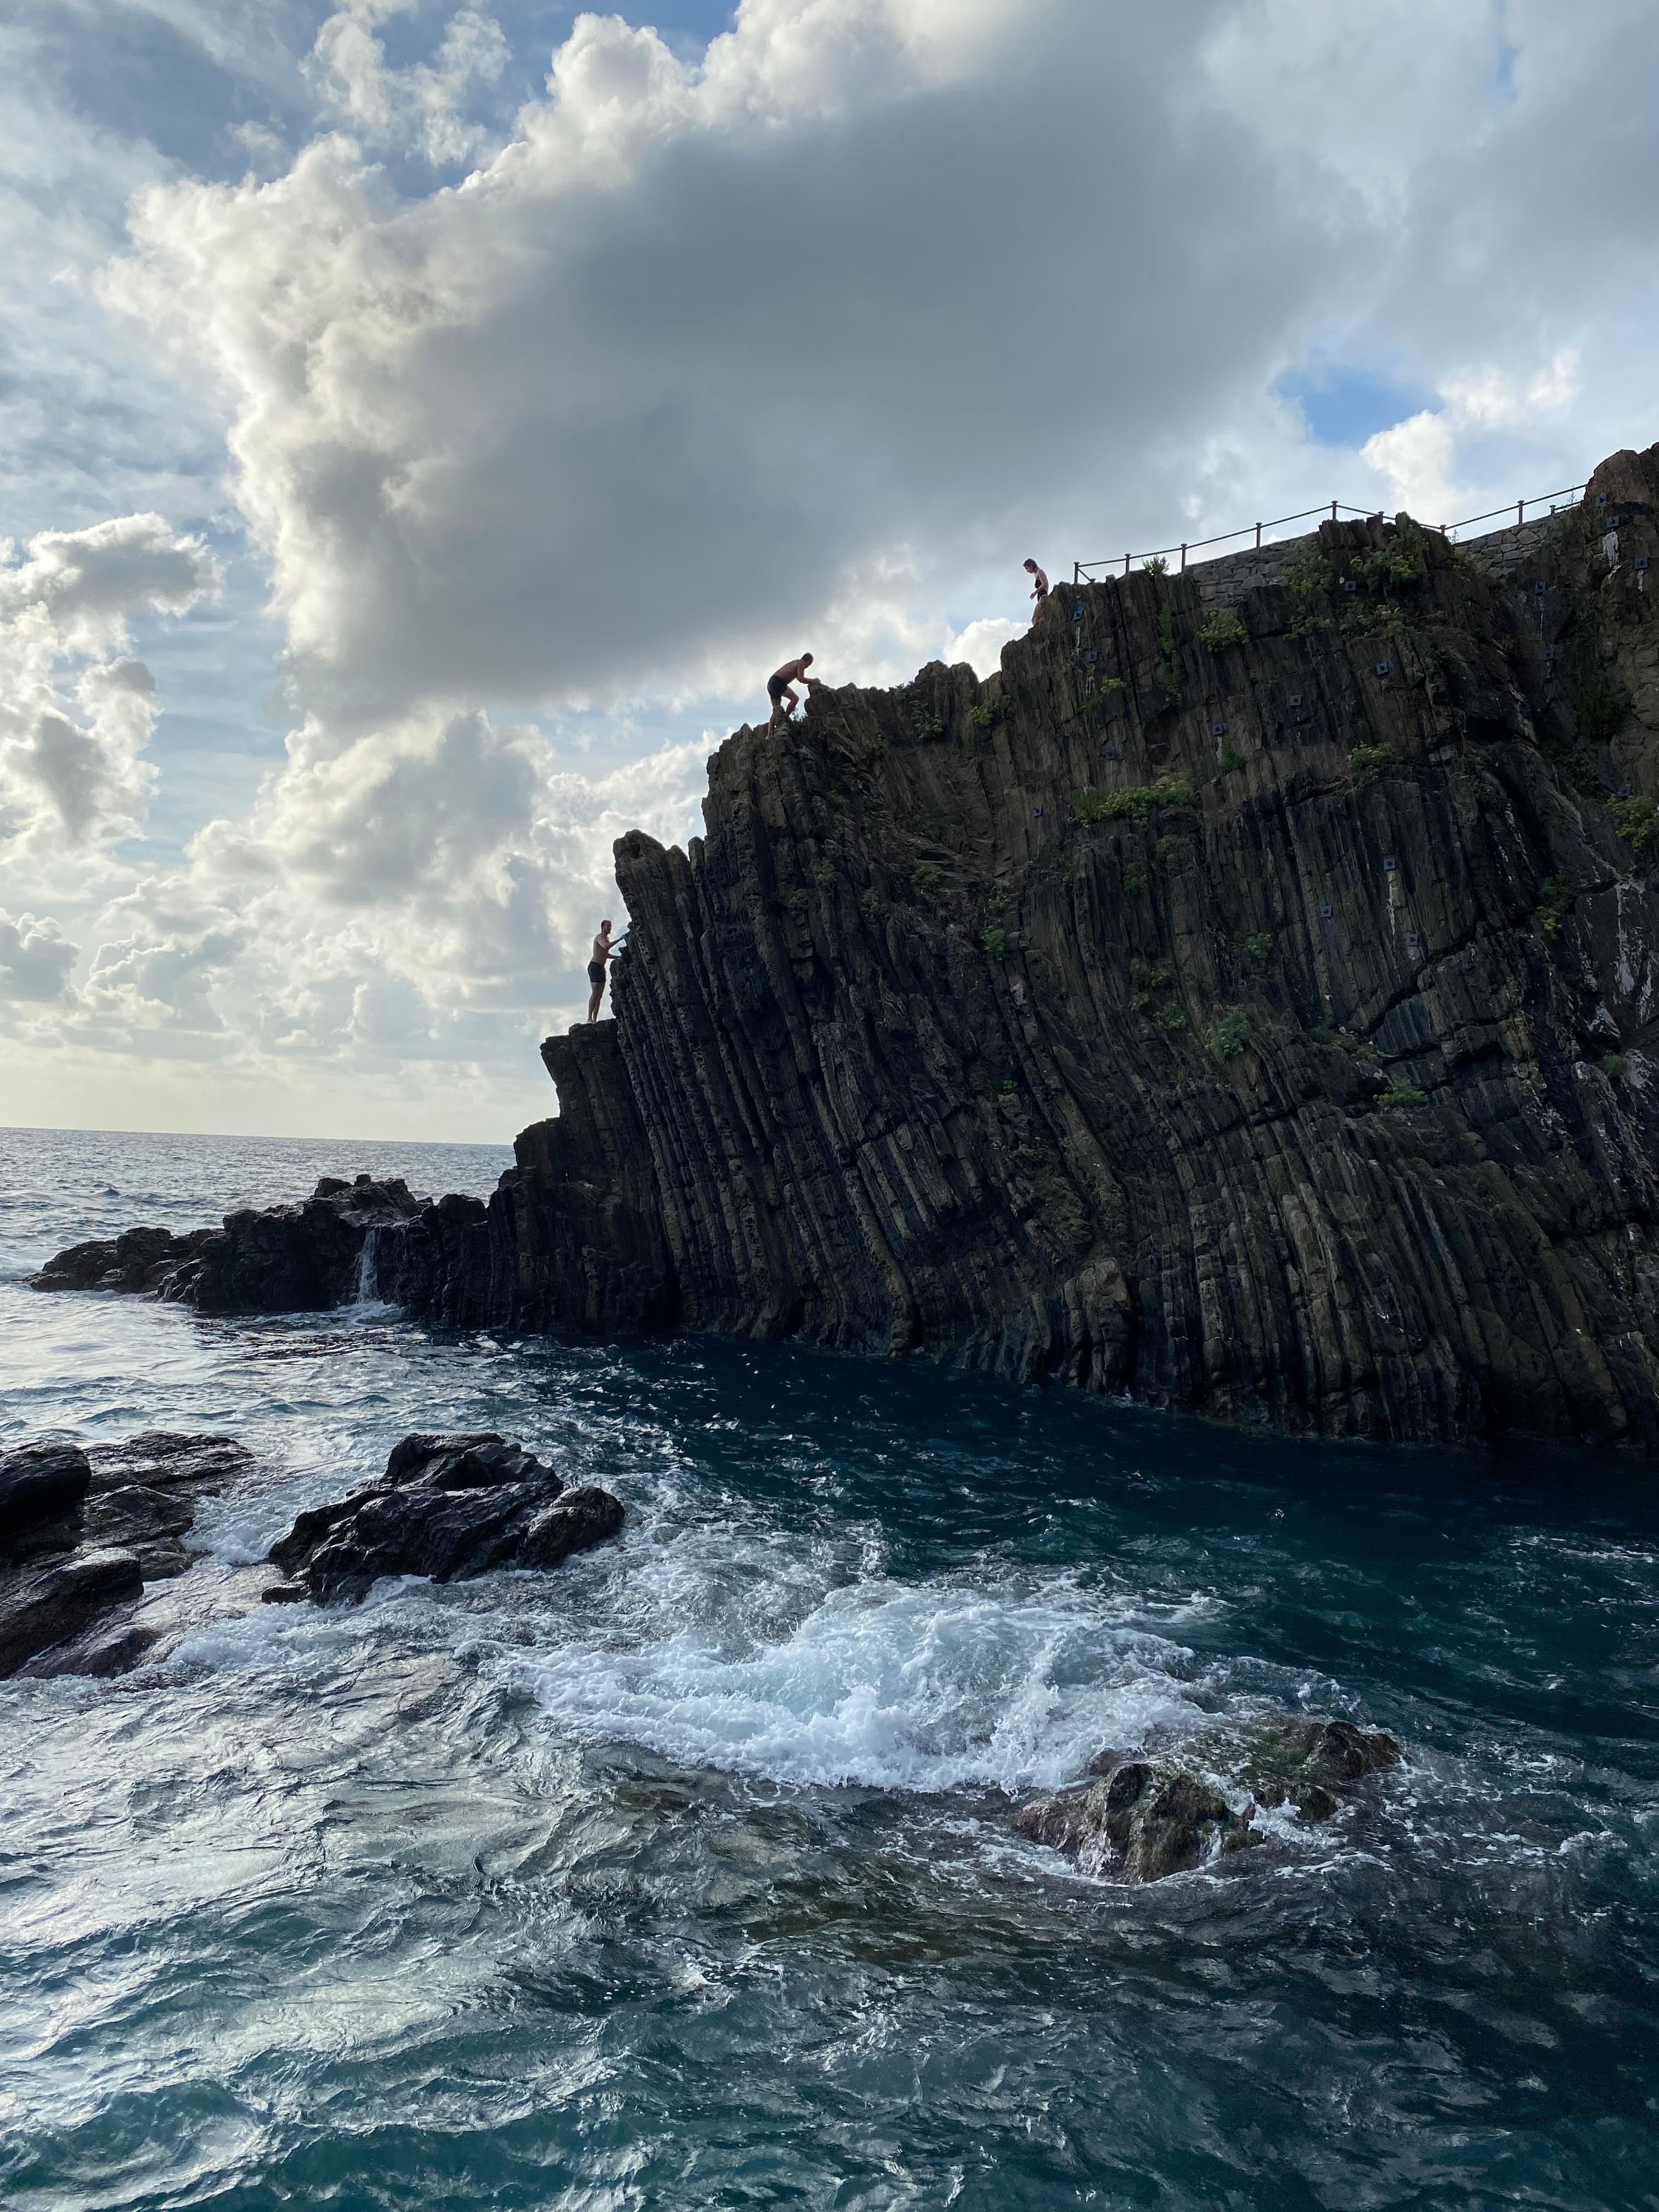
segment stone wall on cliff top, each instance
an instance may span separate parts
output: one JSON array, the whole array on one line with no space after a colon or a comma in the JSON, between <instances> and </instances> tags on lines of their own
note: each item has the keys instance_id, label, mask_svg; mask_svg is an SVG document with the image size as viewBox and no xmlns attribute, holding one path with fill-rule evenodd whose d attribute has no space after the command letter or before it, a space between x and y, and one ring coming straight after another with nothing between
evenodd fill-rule
<instances>
[{"instance_id":1,"label":"stone wall on cliff top","mask_svg":"<svg viewBox=\"0 0 1659 2212\"><path fill-rule=\"evenodd\" d=\"M940 1359L1014 1379L1047 1376L1250 1422L1417 1440L1513 1428L1555 1436L1659 1437L1659 1060L1654 992L1659 927L1643 808L1608 809L1620 788L1659 798L1659 626L1644 568L1659 507L1659 448L1604 463L1579 508L1459 551L1410 528L1362 521L1188 573L1057 589L989 683L935 663L902 691L819 690L796 726L738 732L711 760L705 835L683 854L634 832L616 848L633 934L612 987L616 1023L548 1043L562 1114L520 1139L520 1170L491 1206L496 1295L450 1301L531 1325L683 1326Z\"/></svg>"}]
</instances>

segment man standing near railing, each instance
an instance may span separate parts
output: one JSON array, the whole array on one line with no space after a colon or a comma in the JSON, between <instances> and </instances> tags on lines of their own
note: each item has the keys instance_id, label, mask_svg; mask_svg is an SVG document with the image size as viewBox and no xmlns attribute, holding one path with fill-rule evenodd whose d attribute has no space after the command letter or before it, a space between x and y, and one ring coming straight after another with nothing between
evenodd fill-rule
<instances>
[{"instance_id":1,"label":"man standing near railing","mask_svg":"<svg viewBox=\"0 0 1659 2212\"><path fill-rule=\"evenodd\" d=\"M1034 559L1027 558L1023 564L1024 570L1034 578L1034 588L1030 595L1034 602L1033 621L1048 592L1049 586L1046 574Z\"/></svg>"}]
</instances>

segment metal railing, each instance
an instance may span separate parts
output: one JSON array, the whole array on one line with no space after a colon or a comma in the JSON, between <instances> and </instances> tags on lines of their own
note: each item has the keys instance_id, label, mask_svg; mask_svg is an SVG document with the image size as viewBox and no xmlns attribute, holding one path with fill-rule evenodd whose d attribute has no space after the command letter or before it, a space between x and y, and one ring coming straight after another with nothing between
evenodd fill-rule
<instances>
[{"instance_id":1,"label":"metal railing","mask_svg":"<svg viewBox=\"0 0 1659 2212\"><path fill-rule=\"evenodd\" d=\"M1165 562L1178 554L1181 571L1187 569L1189 555L1254 535L1255 549L1261 549L1264 533L1316 517L1336 521L1343 513L1363 519L1382 520L1385 518L1382 509L1358 507L1333 500L1330 503L1271 521L1260 522L1200 541L1184 542L1144 553L1122 555L1122 574L1127 576L1134 562ZM1513 508L1516 526L1524 524L1527 508L1570 499L1588 488L1579 483L1561 490L1516 501ZM1510 505L1454 523L1432 526L1449 539L1455 532L1511 513ZM1096 570L1116 570L1118 556L1109 559L1073 563L1073 583L1094 580ZM1550 513L1558 512L1556 505L1551 504Z\"/></svg>"}]
</instances>

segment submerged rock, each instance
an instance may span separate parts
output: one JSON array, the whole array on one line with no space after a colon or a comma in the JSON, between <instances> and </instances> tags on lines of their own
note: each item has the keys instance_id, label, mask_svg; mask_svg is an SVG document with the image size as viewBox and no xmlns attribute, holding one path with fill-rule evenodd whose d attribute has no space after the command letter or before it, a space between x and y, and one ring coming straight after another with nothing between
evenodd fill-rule
<instances>
[{"instance_id":1,"label":"submerged rock","mask_svg":"<svg viewBox=\"0 0 1659 2212\"><path fill-rule=\"evenodd\" d=\"M0 1459L0 1674L117 1674L135 1664L156 1639L152 1631L111 1616L131 1607L148 1583L185 1572L193 1557L184 1543L202 1498L217 1492L253 1462L248 1449L228 1437L156 1431L90 1447L54 1442L27 1446Z\"/></svg>"},{"instance_id":2,"label":"submerged rock","mask_svg":"<svg viewBox=\"0 0 1659 2212\"><path fill-rule=\"evenodd\" d=\"M1032 1799L1015 1814L1018 1832L1066 1855L1085 1872L1139 1884L1190 1869L1264 1840L1251 1821L1257 1808L1295 1804L1304 1821L1323 1820L1337 1809L1342 1792L1365 1777L1398 1765L1402 1753L1395 1739L1382 1731L1364 1731L1345 1721L1276 1713L1206 1735L1180 1754L1134 1758L1107 1753L1095 1762L1102 1779ZM1225 1794L1230 1785L1235 1796L1249 1795L1242 1808Z\"/></svg>"},{"instance_id":3,"label":"submerged rock","mask_svg":"<svg viewBox=\"0 0 1659 2212\"><path fill-rule=\"evenodd\" d=\"M546 1567L618 1534L625 1516L621 1502L596 1486L566 1489L557 1474L529 1453L493 1432L455 1434L412 1433L392 1449L383 1479L331 1504L303 1512L267 1556L291 1580L264 1593L267 1602L289 1601L303 1592L320 1603L358 1599L381 1577L417 1575L441 1582L466 1578L507 1566Z\"/></svg>"}]
</instances>

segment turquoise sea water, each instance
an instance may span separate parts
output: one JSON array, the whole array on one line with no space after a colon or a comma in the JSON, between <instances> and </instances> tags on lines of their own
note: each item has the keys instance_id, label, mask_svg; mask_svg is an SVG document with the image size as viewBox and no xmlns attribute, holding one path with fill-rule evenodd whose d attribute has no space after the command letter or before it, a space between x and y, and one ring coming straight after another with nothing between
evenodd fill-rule
<instances>
[{"instance_id":1,"label":"turquoise sea water","mask_svg":"<svg viewBox=\"0 0 1659 2212\"><path fill-rule=\"evenodd\" d=\"M230 1430L260 1453L258 1469L198 1523L202 1563L151 1601L176 1640L123 1681L0 1683L0 2202L25 2212L117 2208L828 2207L1613 2207L1659 2205L1659 1518L1652 1475L1632 1461L1514 1448L1497 1455L1324 1449L902 1368L690 1340L629 1348L440 1336L374 1307L325 1316L227 1323L131 1300L32 1294L21 1272L73 1237L302 1194L321 1171L403 1171L417 1188L489 1188L501 1152L0 1132L0 1445L58 1431L93 1440L153 1425ZM1019 1791L1077 1775L1094 1753L1262 1703L1342 1713L1395 1730L1409 1758L1367 1802L1215 1869L1138 1890L1085 1880L1008 1828ZM409 1428L495 1426L626 1500L626 1540L550 1576L383 1588L357 1612L258 1607L257 1559L295 1510L370 1474Z\"/></svg>"}]
</instances>

